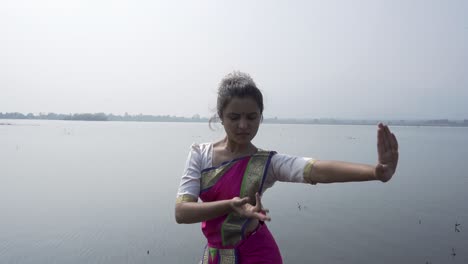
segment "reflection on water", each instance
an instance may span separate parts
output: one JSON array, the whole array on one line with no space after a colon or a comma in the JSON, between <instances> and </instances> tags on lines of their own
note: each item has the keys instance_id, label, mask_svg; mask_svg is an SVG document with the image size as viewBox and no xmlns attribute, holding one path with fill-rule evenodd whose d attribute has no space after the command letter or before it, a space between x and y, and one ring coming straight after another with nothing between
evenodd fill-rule
<instances>
[{"instance_id":1,"label":"reflection on water","mask_svg":"<svg viewBox=\"0 0 468 264\"><path fill-rule=\"evenodd\" d=\"M0 126L0 207L1 213L0 238L0 263L197 263L203 250L204 242L199 225L176 225L173 216L175 195L187 153L192 142L207 142L221 137L222 131L210 131L207 124L189 123L77 122L61 121L0 120L0 123L13 123ZM300 184L278 183L264 194L264 205L270 209L272 220L269 225L281 249L285 263L462 263L468 263L468 211L466 206L468 179L464 165L468 152L468 128L408 127L393 127L400 141L401 153L397 176L387 184L372 182L309 186ZM370 126L268 125L262 125L255 142L259 147L302 156L369 163L375 162L376 127Z\"/></svg>"}]
</instances>

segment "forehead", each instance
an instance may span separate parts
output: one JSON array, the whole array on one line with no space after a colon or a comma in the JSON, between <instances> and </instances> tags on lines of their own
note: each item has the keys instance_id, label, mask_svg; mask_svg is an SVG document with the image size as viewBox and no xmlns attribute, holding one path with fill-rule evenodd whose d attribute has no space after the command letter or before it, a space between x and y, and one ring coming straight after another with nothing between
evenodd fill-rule
<instances>
[{"instance_id":1,"label":"forehead","mask_svg":"<svg viewBox=\"0 0 468 264\"><path fill-rule=\"evenodd\" d=\"M249 113L258 112L260 111L259 107L257 103L253 98L249 97L242 98L238 97L233 97L226 106L224 110L225 113Z\"/></svg>"}]
</instances>

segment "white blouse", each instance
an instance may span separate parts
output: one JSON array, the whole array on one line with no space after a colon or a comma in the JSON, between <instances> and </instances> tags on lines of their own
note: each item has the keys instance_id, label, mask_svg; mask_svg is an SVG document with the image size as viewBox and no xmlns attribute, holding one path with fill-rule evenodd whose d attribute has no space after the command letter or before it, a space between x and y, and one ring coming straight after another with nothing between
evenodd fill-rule
<instances>
[{"instance_id":1,"label":"white blouse","mask_svg":"<svg viewBox=\"0 0 468 264\"><path fill-rule=\"evenodd\" d=\"M203 143L201 144L192 144L191 148L189 152L184 171L181 180L177 195L178 197L185 194L188 194L195 197L198 197L200 192L200 185L201 171L207 168L213 167L212 161L213 157L213 143ZM264 184L263 191L273 186L276 181L285 182L289 182L304 183L304 170L309 161L314 160L311 158L299 157L282 154L274 154L271 159Z\"/></svg>"}]
</instances>

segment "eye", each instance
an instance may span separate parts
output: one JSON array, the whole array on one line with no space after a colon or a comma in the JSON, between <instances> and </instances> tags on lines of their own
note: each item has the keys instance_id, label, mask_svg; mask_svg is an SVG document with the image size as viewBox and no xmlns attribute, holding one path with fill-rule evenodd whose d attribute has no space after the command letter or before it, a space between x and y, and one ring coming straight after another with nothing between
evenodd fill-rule
<instances>
[{"instance_id":1,"label":"eye","mask_svg":"<svg viewBox=\"0 0 468 264\"><path fill-rule=\"evenodd\" d=\"M229 119L235 121L233 120L238 120L240 117L240 115L238 114L229 114L228 117Z\"/></svg>"},{"instance_id":2,"label":"eye","mask_svg":"<svg viewBox=\"0 0 468 264\"><path fill-rule=\"evenodd\" d=\"M256 120L258 118L258 114L256 113L252 113L254 114L250 114L246 117L250 120Z\"/></svg>"}]
</instances>

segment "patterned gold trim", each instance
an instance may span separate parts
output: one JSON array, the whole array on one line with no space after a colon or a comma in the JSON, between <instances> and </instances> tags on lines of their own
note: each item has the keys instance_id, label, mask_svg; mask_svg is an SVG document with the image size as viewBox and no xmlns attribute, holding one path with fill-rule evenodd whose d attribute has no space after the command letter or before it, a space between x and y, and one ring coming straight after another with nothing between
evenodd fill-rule
<instances>
[{"instance_id":1,"label":"patterned gold trim","mask_svg":"<svg viewBox=\"0 0 468 264\"><path fill-rule=\"evenodd\" d=\"M244 224L248 221L248 219L232 213L231 212L222 224L221 233L223 244L225 246L233 246L239 242L242 238L242 228Z\"/></svg>"},{"instance_id":2,"label":"patterned gold trim","mask_svg":"<svg viewBox=\"0 0 468 264\"><path fill-rule=\"evenodd\" d=\"M220 262L218 263L223 264L233 264L237 263L236 258L235 249L219 249Z\"/></svg>"},{"instance_id":3,"label":"patterned gold trim","mask_svg":"<svg viewBox=\"0 0 468 264\"><path fill-rule=\"evenodd\" d=\"M203 172L202 171L200 186L201 184L201 191L205 190L215 185L218 180L223 176L225 172L235 164L235 162L231 162L231 163L226 164L219 167L215 169Z\"/></svg>"},{"instance_id":4,"label":"patterned gold trim","mask_svg":"<svg viewBox=\"0 0 468 264\"><path fill-rule=\"evenodd\" d=\"M202 261L200 264L208 264L209 262L209 249L208 245L205 249L203 256Z\"/></svg>"},{"instance_id":5,"label":"patterned gold trim","mask_svg":"<svg viewBox=\"0 0 468 264\"><path fill-rule=\"evenodd\" d=\"M318 183L312 178L311 171L316 160L312 159L311 158L306 164L304 168L303 176L304 182L314 185Z\"/></svg>"},{"instance_id":6,"label":"patterned gold trim","mask_svg":"<svg viewBox=\"0 0 468 264\"><path fill-rule=\"evenodd\" d=\"M219 258L219 264L235 264L237 263L236 258L236 254L235 249L218 249L207 246L205 249L201 263L206 264L210 263L209 260L212 259L212 263L213 263L217 255Z\"/></svg>"},{"instance_id":7,"label":"patterned gold trim","mask_svg":"<svg viewBox=\"0 0 468 264\"><path fill-rule=\"evenodd\" d=\"M267 162L270 156L270 152L266 151L262 151L253 155L249 163L244 176L241 187L240 194L240 198L248 196L250 198L250 202L255 205L256 200L255 197L255 193L260 191L259 188L266 168Z\"/></svg>"},{"instance_id":8,"label":"patterned gold trim","mask_svg":"<svg viewBox=\"0 0 468 264\"><path fill-rule=\"evenodd\" d=\"M185 194L178 196L176 200L176 203L193 202L197 202L198 199L195 197L191 195Z\"/></svg>"},{"instance_id":9,"label":"patterned gold trim","mask_svg":"<svg viewBox=\"0 0 468 264\"><path fill-rule=\"evenodd\" d=\"M270 158L270 152L266 151L260 151L253 155L250 159L244 174L243 179L241 184L240 197L250 197L250 203L255 205L256 200L255 197L255 193L260 192L260 187L267 167L266 167ZM233 213L230 213L223 223L221 231L223 244L225 246L235 246L242 238L242 231L244 224L250 219L241 217Z\"/></svg>"}]
</instances>

